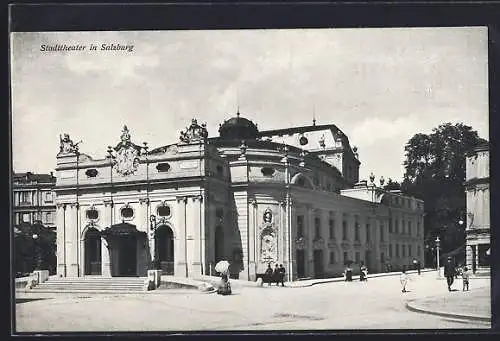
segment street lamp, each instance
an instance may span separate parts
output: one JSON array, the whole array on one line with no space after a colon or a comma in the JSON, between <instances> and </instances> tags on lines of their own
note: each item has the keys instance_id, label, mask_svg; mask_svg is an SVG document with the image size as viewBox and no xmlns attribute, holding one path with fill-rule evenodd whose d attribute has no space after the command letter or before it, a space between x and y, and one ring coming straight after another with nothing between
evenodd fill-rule
<instances>
[{"instance_id":1,"label":"street lamp","mask_svg":"<svg viewBox=\"0 0 500 341\"><path fill-rule=\"evenodd\" d=\"M437 236L435 241L436 243L437 260L437 269L438 277L440 277L440 258L439 253L440 241L439 236Z\"/></svg>"},{"instance_id":2,"label":"street lamp","mask_svg":"<svg viewBox=\"0 0 500 341\"><path fill-rule=\"evenodd\" d=\"M41 261L39 253L39 250L37 242L39 235L35 233L32 236L32 238L34 242L34 247L33 252L35 259L35 270L41 270Z\"/></svg>"},{"instance_id":3,"label":"street lamp","mask_svg":"<svg viewBox=\"0 0 500 341\"><path fill-rule=\"evenodd\" d=\"M153 232L154 238L153 244L154 250L153 269L157 270L159 269L158 250L158 246L156 242L156 239L157 237L155 232L156 228L156 217L155 215L151 215L150 217L150 221L151 225L150 227Z\"/></svg>"}]
</instances>

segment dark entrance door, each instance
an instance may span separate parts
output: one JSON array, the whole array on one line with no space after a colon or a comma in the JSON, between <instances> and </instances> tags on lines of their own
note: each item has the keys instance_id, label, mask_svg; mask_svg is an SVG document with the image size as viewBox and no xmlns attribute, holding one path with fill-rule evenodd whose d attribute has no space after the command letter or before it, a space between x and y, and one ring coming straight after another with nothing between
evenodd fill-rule
<instances>
[{"instance_id":1,"label":"dark entrance door","mask_svg":"<svg viewBox=\"0 0 500 341\"><path fill-rule=\"evenodd\" d=\"M160 227L156 230L155 237L156 256L158 259L161 268L164 274L169 275L174 275L174 241L173 232L171 228L165 225Z\"/></svg>"},{"instance_id":2,"label":"dark entrance door","mask_svg":"<svg viewBox=\"0 0 500 341\"><path fill-rule=\"evenodd\" d=\"M296 252L297 272L297 277L300 278L304 278L305 276L305 251L303 250L297 250Z\"/></svg>"},{"instance_id":3,"label":"dark entrance door","mask_svg":"<svg viewBox=\"0 0 500 341\"><path fill-rule=\"evenodd\" d=\"M94 228L89 228L85 236L84 248L85 260L85 275L101 275L101 238L100 234L98 230Z\"/></svg>"},{"instance_id":4,"label":"dark entrance door","mask_svg":"<svg viewBox=\"0 0 500 341\"><path fill-rule=\"evenodd\" d=\"M120 246L119 251L119 276L130 276L132 277L137 276L137 240L136 236L132 235L127 235L119 237L119 242Z\"/></svg>"},{"instance_id":5,"label":"dark entrance door","mask_svg":"<svg viewBox=\"0 0 500 341\"><path fill-rule=\"evenodd\" d=\"M323 254L323 250L314 250L314 277L317 278L323 278L324 274L324 269Z\"/></svg>"}]
</instances>

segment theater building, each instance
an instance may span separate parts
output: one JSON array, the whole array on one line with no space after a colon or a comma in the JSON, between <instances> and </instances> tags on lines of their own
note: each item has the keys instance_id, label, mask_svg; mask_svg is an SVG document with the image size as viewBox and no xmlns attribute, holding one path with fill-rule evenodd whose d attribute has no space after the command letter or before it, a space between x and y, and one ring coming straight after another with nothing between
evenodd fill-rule
<instances>
[{"instance_id":1,"label":"theater building","mask_svg":"<svg viewBox=\"0 0 500 341\"><path fill-rule=\"evenodd\" d=\"M269 265L284 264L289 281L307 277L318 278L341 275L346 262L354 262L354 267L364 261L371 273L408 265L417 257L423 262L423 201L396 193L384 191L371 175L369 181L359 181L359 162L356 148L351 146L347 136L333 124L304 126L275 130L259 131L256 124L238 114L219 125L219 136L209 137L205 124L199 124L195 118L172 144L153 148L135 143L128 128L124 127L117 145L108 149L108 155L99 159L82 153L66 133L60 140L60 150L57 156L57 242L58 274L65 276L144 276L155 263L166 274L191 277L213 274L216 262L223 259L230 261L231 277L252 280Z\"/></svg>"},{"instance_id":2,"label":"theater building","mask_svg":"<svg viewBox=\"0 0 500 341\"><path fill-rule=\"evenodd\" d=\"M478 268L486 268L490 266L490 201L489 154L489 148L488 143L475 148L466 158L466 197L467 215L466 238L466 265L475 272Z\"/></svg>"}]
</instances>

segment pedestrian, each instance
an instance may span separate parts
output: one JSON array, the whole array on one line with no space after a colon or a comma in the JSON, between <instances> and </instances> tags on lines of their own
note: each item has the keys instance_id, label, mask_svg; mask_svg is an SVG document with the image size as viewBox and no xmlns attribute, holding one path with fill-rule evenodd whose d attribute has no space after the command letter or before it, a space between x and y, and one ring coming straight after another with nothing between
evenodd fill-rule
<instances>
[{"instance_id":1,"label":"pedestrian","mask_svg":"<svg viewBox=\"0 0 500 341\"><path fill-rule=\"evenodd\" d=\"M400 276L400 281L402 288L402 292L405 293L407 292L406 287L407 283L409 279L408 275L406 274L406 270L404 267Z\"/></svg>"},{"instance_id":2,"label":"pedestrian","mask_svg":"<svg viewBox=\"0 0 500 341\"><path fill-rule=\"evenodd\" d=\"M362 263L361 262L360 271L360 281L367 281L367 275L368 271L366 266Z\"/></svg>"},{"instance_id":3,"label":"pedestrian","mask_svg":"<svg viewBox=\"0 0 500 341\"><path fill-rule=\"evenodd\" d=\"M270 264L268 264L268 266L264 275L264 280L267 281L269 287L271 285L273 277L273 271Z\"/></svg>"},{"instance_id":4,"label":"pedestrian","mask_svg":"<svg viewBox=\"0 0 500 341\"><path fill-rule=\"evenodd\" d=\"M463 285L463 291L465 291L465 290L469 291L469 286L470 272L467 267L466 265L463 269L462 273Z\"/></svg>"},{"instance_id":5,"label":"pedestrian","mask_svg":"<svg viewBox=\"0 0 500 341\"><path fill-rule=\"evenodd\" d=\"M221 295L231 295L232 292L230 283L229 281L227 272L226 272L221 275L221 280L217 290L217 293Z\"/></svg>"},{"instance_id":6,"label":"pedestrian","mask_svg":"<svg viewBox=\"0 0 500 341\"><path fill-rule=\"evenodd\" d=\"M276 286L279 286L280 276L280 272L278 264L276 264L275 267L273 274L273 282L277 283L276 284Z\"/></svg>"},{"instance_id":7,"label":"pedestrian","mask_svg":"<svg viewBox=\"0 0 500 341\"><path fill-rule=\"evenodd\" d=\"M350 281L348 282L352 281L352 270L350 266L348 265L347 264L345 271L344 270L345 281Z\"/></svg>"},{"instance_id":8,"label":"pedestrian","mask_svg":"<svg viewBox=\"0 0 500 341\"><path fill-rule=\"evenodd\" d=\"M421 264L420 260L417 260L417 265L418 275L422 274L421 273Z\"/></svg>"},{"instance_id":9,"label":"pedestrian","mask_svg":"<svg viewBox=\"0 0 500 341\"><path fill-rule=\"evenodd\" d=\"M444 266L444 274L446 278L448 287L448 291L451 291L451 285L453 284L455 275L455 269L451 256L447 258L447 261Z\"/></svg>"},{"instance_id":10,"label":"pedestrian","mask_svg":"<svg viewBox=\"0 0 500 341\"><path fill-rule=\"evenodd\" d=\"M286 272L285 268L284 268L283 264L280 264L279 272L280 276L280 281L282 285L283 288L284 286L284 280Z\"/></svg>"},{"instance_id":11,"label":"pedestrian","mask_svg":"<svg viewBox=\"0 0 500 341\"><path fill-rule=\"evenodd\" d=\"M413 259L413 262L414 270L417 270L417 265L418 263L416 259Z\"/></svg>"}]
</instances>

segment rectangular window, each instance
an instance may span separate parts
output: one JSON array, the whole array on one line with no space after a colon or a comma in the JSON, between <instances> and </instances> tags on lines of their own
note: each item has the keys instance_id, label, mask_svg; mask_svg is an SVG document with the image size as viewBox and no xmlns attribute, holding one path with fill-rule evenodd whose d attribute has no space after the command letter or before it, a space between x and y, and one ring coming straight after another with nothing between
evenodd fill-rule
<instances>
[{"instance_id":1,"label":"rectangular window","mask_svg":"<svg viewBox=\"0 0 500 341\"><path fill-rule=\"evenodd\" d=\"M370 224L368 222L366 225L366 238L367 242L370 242L371 238L370 228Z\"/></svg>"},{"instance_id":2,"label":"rectangular window","mask_svg":"<svg viewBox=\"0 0 500 341\"><path fill-rule=\"evenodd\" d=\"M335 256L333 251L331 251L330 253L330 257L329 260L330 264L334 264L335 262Z\"/></svg>"},{"instance_id":3,"label":"rectangular window","mask_svg":"<svg viewBox=\"0 0 500 341\"><path fill-rule=\"evenodd\" d=\"M330 218L329 221L329 238L331 239L335 239L335 228L334 219Z\"/></svg>"},{"instance_id":4,"label":"rectangular window","mask_svg":"<svg viewBox=\"0 0 500 341\"><path fill-rule=\"evenodd\" d=\"M393 232L392 223L392 219L389 219L389 233L392 233Z\"/></svg>"},{"instance_id":5,"label":"rectangular window","mask_svg":"<svg viewBox=\"0 0 500 341\"><path fill-rule=\"evenodd\" d=\"M344 252L343 254L343 258L344 262L348 261L349 260L348 253L349 252Z\"/></svg>"},{"instance_id":6,"label":"rectangular window","mask_svg":"<svg viewBox=\"0 0 500 341\"><path fill-rule=\"evenodd\" d=\"M342 225L342 229L343 233L342 238L343 236L343 240L347 240L348 239L347 222L346 220L343 220Z\"/></svg>"},{"instance_id":7,"label":"rectangular window","mask_svg":"<svg viewBox=\"0 0 500 341\"><path fill-rule=\"evenodd\" d=\"M389 244L389 257L392 257L393 255L393 245L391 244Z\"/></svg>"},{"instance_id":8,"label":"rectangular window","mask_svg":"<svg viewBox=\"0 0 500 341\"><path fill-rule=\"evenodd\" d=\"M403 218L401 221L401 233L404 234L406 233L406 228L405 221Z\"/></svg>"},{"instance_id":9,"label":"rectangular window","mask_svg":"<svg viewBox=\"0 0 500 341\"><path fill-rule=\"evenodd\" d=\"M420 219L418 219L417 222L417 228L416 235L419 236L420 236Z\"/></svg>"},{"instance_id":10,"label":"rectangular window","mask_svg":"<svg viewBox=\"0 0 500 341\"><path fill-rule=\"evenodd\" d=\"M31 218L30 220L30 213L23 213L22 217L22 221L25 222L30 222Z\"/></svg>"},{"instance_id":11,"label":"rectangular window","mask_svg":"<svg viewBox=\"0 0 500 341\"><path fill-rule=\"evenodd\" d=\"M46 212L45 215L45 222L48 224L53 224L53 216L51 212Z\"/></svg>"},{"instance_id":12,"label":"rectangular window","mask_svg":"<svg viewBox=\"0 0 500 341\"><path fill-rule=\"evenodd\" d=\"M412 254L412 245L408 245L408 256L410 256L411 258Z\"/></svg>"},{"instance_id":13,"label":"rectangular window","mask_svg":"<svg viewBox=\"0 0 500 341\"><path fill-rule=\"evenodd\" d=\"M385 263L385 256L383 252L381 253L380 254L380 259L381 263Z\"/></svg>"},{"instance_id":14,"label":"rectangular window","mask_svg":"<svg viewBox=\"0 0 500 341\"><path fill-rule=\"evenodd\" d=\"M321 237L321 224L320 219L319 217L315 217L314 221L315 231L315 239L320 239Z\"/></svg>"},{"instance_id":15,"label":"rectangular window","mask_svg":"<svg viewBox=\"0 0 500 341\"><path fill-rule=\"evenodd\" d=\"M297 237L299 238L304 237L304 216L300 215L298 216L297 217Z\"/></svg>"},{"instance_id":16,"label":"rectangular window","mask_svg":"<svg viewBox=\"0 0 500 341\"><path fill-rule=\"evenodd\" d=\"M45 195L45 201L48 202L52 202L53 200L52 192L46 192Z\"/></svg>"},{"instance_id":17,"label":"rectangular window","mask_svg":"<svg viewBox=\"0 0 500 341\"><path fill-rule=\"evenodd\" d=\"M355 261L358 265L360 262L360 254L361 253L357 252L355 254Z\"/></svg>"},{"instance_id":18,"label":"rectangular window","mask_svg":"<svg viewBox=\"0 0 500 341\"><path fill-rule=\"evenodd\" d=\"M420 257L421 255L421 248L419 244L417 247L417 256Z\"/></svg>"},{"instance_id":19,"label":"rectangular window","mask_svg":"<svg viewBox=\"0 0 500 341\"><path fill-rule=\"evenodd\" d=\"M355 218L355 241L359 241L360 239L360 227L357 215Z\"/></svg>"},{"instance_id":20,"label":"rectangular window","mask_svg":"<svg viewBox=\"0 0 500 341\"><path fill-rule=\"evenodd\" d=\"M406 246L404 243L402 246L402 257L406 257Z\"/></svg>"},{"instance_id":21,"label":"rectangular window","mask_svg":"<svg viewBox=\"0 0 500 341\"><path fill-rule=\"evenodd\" d=\"M395 219L395 228L394 233L399 233L399 223L398 219Z\"/></svg>"},{"instance_id":22,"label":"rectangular window","mask_svg":"<svg viewBox=\"0 0 500 341\"><path fill-rule=\"evenodd\" d=\"M380 224L380 241L383 242L385 241L384 228L384 226L382 222Z\"/></svg>"},{"instance_id":23,"label":"rectangular window","mask_svg":"<svg viewBox=\"0 0 500 341\"><path fill-rule=\"evenodd\" d=\"M399 257L399 244L395 244L395 249L396 253L395 251L396 257Z\"/></svg>"},{"instance_id":24,"label":"rectangular window","mask_svg":"<svg viewBox=\"0 0 500 341\"><path fill-rule=\"evenodd\" d=\"M408 233L411 237L412 233L412 226L411 221L408 221Z\"/></svg>"}]
</instances>

